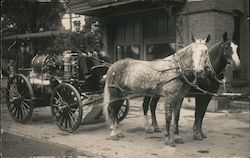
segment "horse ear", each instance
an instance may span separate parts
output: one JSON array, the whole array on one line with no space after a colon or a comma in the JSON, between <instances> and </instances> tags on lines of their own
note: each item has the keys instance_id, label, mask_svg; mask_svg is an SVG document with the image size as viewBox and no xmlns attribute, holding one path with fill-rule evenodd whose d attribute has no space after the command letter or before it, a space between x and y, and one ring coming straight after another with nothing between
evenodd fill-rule
<instances>
[{"instance_id":1,"label":"horse ear","mask_svg":"<svg viewBox=\"0 0 250 158\"><path fill-rule=\"evenodd\" d=\"M228 35L226 31L223 35L223 40L225 43L228 39Z\"/></svg>"},{"instance_id":2,"label":"horse ear","mask_svg":"<svg viewBox=\"0 0 250 158\"><path fill-rule=\"evenodd\" d=\"M192 36L192 41L195 42L196 40L193 34Z\"/></svg>"},{"instance_id":3,"label":"horse ear","mask_svg":"<svg viewBox=\"0 0 250 158\"><path fill-rule=\"evenodd\" d=\"M207 44L210 40L210 34L209 34L206 40L206 42Z\"/></svg>"}]
</instances>

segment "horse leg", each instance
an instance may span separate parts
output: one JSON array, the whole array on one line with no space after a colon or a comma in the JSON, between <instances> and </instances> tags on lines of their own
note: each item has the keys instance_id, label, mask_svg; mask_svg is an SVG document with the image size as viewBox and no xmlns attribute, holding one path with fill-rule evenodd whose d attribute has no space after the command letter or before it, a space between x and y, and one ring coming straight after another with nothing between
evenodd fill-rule
<instances>
[{"instance_id":1,"label":"horse leg","mask_svg":"<svg viewBox=\"0 0 250 158\"><path fill-rule=\"evenodd\" d=\"M205 115L208 104L212 98L212 96L208 95L203 95L196 97L196 102L195 115L195 119L193 129L193 138L196 140L203 140L203 138L207 138L207 137L202 131L202 125L203 119Z\"/></svg>"},{"instance_id":2,"label":"horse leg","mask_svg":"<svg viewBox=\"0 0 250 158\"><path fill-rule=\"evenodd\" d=\"M112 140L118 140L120 138L124 137L124 136L120 130L118 129L119 125L118 119L118 115L120 108L123 103L124 99L118 99L123 97L122 93L119 89L115 88L109 88L110 96L110 102L108 108L108 112L111 123L110 127L111 133L110 135Z\"/></svg>"},{"instance_id":3,"label":"horse leg","mask_svg":"<svg viewBox=\"0 0 250 158\"><path fill-rule=\"evenodd\" d=\"M165 109L165 113L166 127L165 141L165 145L167 145L171 147L175 147L175 142L172 136L171 131L171 122L172 118L173 106L172 108L173 104L170 102L170 98L166 97L165 98L165 106L164 104Z\"/></svg>"},{"instance_id":4,"label":"horse leg","mask_svg":"<svg viewBox=\"0 0 250 158\"><path fill-rule=\"evenodd\" d=\"M184 143L183 139L179 134L179 127L178 129L179 125L178 127L180 112L182 104L184 98L180 99L182 100L177 101L176 106L174 108L174 131L175 139L175 143L182 144Z\"/></svg>"},{"instance_id":5,"label":"horse leg","mask_svg":"<svg viewBox=\"0 0 250 158\"><path fill-rule=\"evenodd\" d=\"M150 128L148 121L148 117L147 114L149 106L149 103L151 99L151 97L147 96L144 97L143 105L144 119L145 133L151 134L152 132L153 134L153 130L154 129Z\"/></svg>"},{"instance_id":6,"label":"horse leg","mask_svg":"<svg viewBox=\"0 0 250 158\"><path fill-rule=\"evenodd\" d=\"M155 112L157 104L160 98L161 97L153 97L150 104L151 115L152 119L152 125L154 129L154 132L161 132L161 130L158 125Z\"/></svg>"}]
</instances>

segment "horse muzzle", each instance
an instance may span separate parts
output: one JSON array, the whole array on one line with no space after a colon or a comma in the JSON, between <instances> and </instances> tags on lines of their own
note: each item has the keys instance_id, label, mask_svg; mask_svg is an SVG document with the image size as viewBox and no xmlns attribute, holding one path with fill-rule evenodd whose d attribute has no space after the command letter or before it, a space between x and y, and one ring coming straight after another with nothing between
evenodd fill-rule
<instances>
[{"instance_id":1,"label":"horse muzzle","mask_svg":"<svg viewBox=\"0 0 250 158\"><path fill-rule=\"evenodd\" d=\"M195 78L200 78L204 79L205 77L205 72L202 68L201 70L194 70L194 74Z\"/></svg>"},{"instance_id":2,"label":"horse muzzle","mask_svg":"<svg viewBox=\"0 0 250 158\"><path fill-rule=\"evenodd\" d=\"M232 70L239 70L240 68L240 62L235 63L237 62L232 62L234 63L230 63Z\"/></svg>"}]
</instances>

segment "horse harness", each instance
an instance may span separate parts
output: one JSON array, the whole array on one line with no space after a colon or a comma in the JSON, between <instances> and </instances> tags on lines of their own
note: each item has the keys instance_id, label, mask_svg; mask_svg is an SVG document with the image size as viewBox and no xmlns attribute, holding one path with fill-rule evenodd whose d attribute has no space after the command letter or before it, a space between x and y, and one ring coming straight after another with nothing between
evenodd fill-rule
<instances>
[{"instance_id":1,"label":"horse harness","mask_svg":"<svg viewBox=\"0 0 250 158\"><path fill-rule=\"evenodd\" d=\"M177 70L179 70L177 75L175 76L174 76L168 80L159 82L156 86L152 87L151 90L153 91L152 96L153 98L156 94L156 89L160 86L170 82L175 79L180 78L178 77L183 77L188 84L192 85L196 84L196 75L194 81L191 82L187 79L186 74L187 71L191 71L189 70L184 70L181 65L181 60L179 56L175 53L174 55L173 53L173 58L177 66L175 67L168 68L166 69L160 70L150 67L149 68L159 72L164 73L168 71L176 69ZM130 91L128 91L118 86L118 85L115 81L115 73L113 73L113 78L111 84L107 87L111 88L115 88L118 89L124 94L131 94ZM122 99L126 99L124 98L119 98ZM115 100L110 101L112 102ZM120 99L115 99L118 100ZM163 58L162 60L164 60Z\"/></svg>"},{"instance_id":2,"label":"horse harness","mask_svg":"<svg viewBox=\"0 0 250 158\"><path fill-rule=\"evenodd\" d=\"M224 72L226 67L221 71L219 75L217 75L217 74L212 64L208 53L207 52L208 65L209 69L211 72L211 74L213 78L214 79L219 83L223 85L224 90L226 91L226 76L225 78L223 72ZM194 84L189 81L185 78L184 78L188 84L192 85L191 86L205 94L207 94L212 96L216 96L216 97L220 96L219 94L210 92L206 90L203 89L196 84ZM226 53L222 50L221 51L223 51L224 56L226 59L228 64L226 66L230 63L230 59L228 59L228 57ZM221 49L223 49L225 46L223 43ZM222 79L218 79L220 78L217 76L223 76Z\"/></svg>"}]
</instances>

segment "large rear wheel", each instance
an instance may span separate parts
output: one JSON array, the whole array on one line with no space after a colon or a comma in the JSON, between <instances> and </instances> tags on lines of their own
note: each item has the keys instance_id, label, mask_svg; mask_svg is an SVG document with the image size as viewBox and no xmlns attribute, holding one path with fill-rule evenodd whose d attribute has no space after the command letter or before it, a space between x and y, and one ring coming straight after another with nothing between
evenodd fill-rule
<instances>
[{"instance_id":1,"label":"large rear wheel","mask_svg":"<svg viewBox=\"0 0 250 158\"><path fill-rule=\"evenodd\" d=\"M10 78L8 84L8 89L7 100L8 104L7 104L9 112L12 117L16 121L22 123L26 123L30 118L32 114L34 106L34 100L33 102L34 95L32 87L28 79L24 75L18 74Z\"/></svg>"},{"instance_id":2,"label":"large rear wheel","mask_svg":"<svg viewBox=\"0 0 250 158\"><path fill-rule=\"evenodd\" d=\"M64 83L57 86L52 94L51 99L51 109L52 115L57 125L62 129L68 132L72 132L78 128L81 122L83 113L82 108L81 101L81 97L78 91L75 87L70 84L66 83Z\"/></svg>"}]
</instances>

